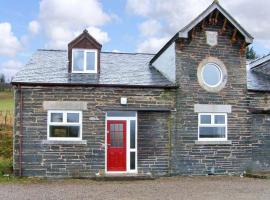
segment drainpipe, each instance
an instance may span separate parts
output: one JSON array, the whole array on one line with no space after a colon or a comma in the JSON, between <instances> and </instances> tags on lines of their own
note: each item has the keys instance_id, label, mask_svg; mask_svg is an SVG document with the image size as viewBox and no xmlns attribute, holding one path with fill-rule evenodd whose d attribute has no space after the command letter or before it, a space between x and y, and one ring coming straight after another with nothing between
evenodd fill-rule
<instances>
[{"instance_id":1,"label":"drainpipe","mask_svg":"<svg viewBox=\"0 0 270 200\"><path fill-rule=\"evenodd\" d=\"M21 178L23 174L22 171L22 151L23 135L23 95L21 85L19 85L20 97L20 105L19 109L20 124L19 133L20 131L19 138L19 175Z\"/></svg>"}]
</instances>

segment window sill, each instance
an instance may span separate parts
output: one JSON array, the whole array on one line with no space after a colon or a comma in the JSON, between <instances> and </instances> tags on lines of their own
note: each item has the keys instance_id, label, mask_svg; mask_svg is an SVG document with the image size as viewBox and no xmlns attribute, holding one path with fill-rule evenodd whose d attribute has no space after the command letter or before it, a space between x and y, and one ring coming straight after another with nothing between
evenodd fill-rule
<instances>
[{"instance_id":1,"label":"window sill","mask_svg":"<svg viewBox=\"0 0 270 200\"><path fill-rule=\"evenodd\" d=\"M78 144L85 145L87 144L87 140L72 141L68 141L54 140L44 140L43 139L42 144Z\"/></svg>"},{"instance_id":2,"label":"window sill","mask_svg":"<svg viewBox=\"0 0 270 200\"><path fill-rule=\"evenodd\" d=\"M232 141L230 140L226 140L228 141L195 141L195 144L200 145L231 145L232 143Z\"/></svg>"}]
</instances>

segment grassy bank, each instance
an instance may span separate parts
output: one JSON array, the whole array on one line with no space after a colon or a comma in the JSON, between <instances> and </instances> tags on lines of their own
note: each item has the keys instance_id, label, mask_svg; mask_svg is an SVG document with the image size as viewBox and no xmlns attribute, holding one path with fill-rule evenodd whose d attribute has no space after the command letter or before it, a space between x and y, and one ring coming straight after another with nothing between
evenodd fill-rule
<instances>
[{"instance_id":1,"label":"grassy bank","mask_svg":"<svg viewBox=\"0 0 270 200\"><path fill-rule=\"evenodd\" d=\"M12 112L14 108L14 105L13 92L7 91L3 91L5 92L0 92L0 111L10 111Z\"/></svg>"},{"instance_id":2,"label":"grassy bank","mask_svg":"<svg viewBox=\"0 0 270 200\"><path fill-rule=\"evenodd\" d=\"M11 91L1 91L0 94L0 175L1 179L0 182L4 180L8 177L3 177L3 175L10 174L12 174L12 163L13 165L12 156L13 149L12 140L12 133L13 117L14 101L13 96L13 92Z\"/></svg>"}]
</instances>

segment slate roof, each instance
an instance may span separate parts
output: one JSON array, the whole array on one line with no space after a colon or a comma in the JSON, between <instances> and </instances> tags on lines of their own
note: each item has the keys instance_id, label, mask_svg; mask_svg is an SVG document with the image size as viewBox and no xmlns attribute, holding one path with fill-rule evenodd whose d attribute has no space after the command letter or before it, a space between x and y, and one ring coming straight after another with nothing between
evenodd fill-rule
<instances>
[{"instance_id":1,"label":"slate roof","mask_svg":"<svg viewBox=\"0 0 270 200\"><path fill-rule=\"evenodd\" d=\"M18 83L39 84L53 84L96 85L107 85L140 86L172 87L175 85L167 79L158 71L155 68L149 67L149 62L154 55L153 54L123 53L101 52L100 59L100 75L94 74L68 74L68 62L67 51L63 50L39 50L34 53L32 57L22 70L18 72L12 82L14 84Z\"/></svg>"},{"instance_id":2,"label":"slate roof","mask_svg":"<svg viewBox=\"0 0 270 200\"><path fill-rule=\"evenodd\" d=\"M249 64L249 68L247 71L247 87L249 90L262 91L269 91L270 93L270 55L268 55L261 58L257 59L253 61Z\"/></svg>"}]
</instances>

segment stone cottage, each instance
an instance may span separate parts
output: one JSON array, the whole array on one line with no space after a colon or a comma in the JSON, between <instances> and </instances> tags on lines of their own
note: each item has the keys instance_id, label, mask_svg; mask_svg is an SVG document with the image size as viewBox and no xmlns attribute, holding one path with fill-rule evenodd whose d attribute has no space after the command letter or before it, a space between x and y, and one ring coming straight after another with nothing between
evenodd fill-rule
<instances>
[{"instance_id":1,"label":"stone cottage","mask_svg":"<svg viewBox=\"0 0 270 200\"><path fill-rule=\"evenodd\" d=\"M18 72L12 83L15 89L14 167L15 174L23 176L62 177L93 177L99 175L140 175L151 174L156 176L222 174L240 174L249 169L269 170L270 86L269 66L259 60L250 63L248 72L246 68L245 48L254 41L252 36L216 1L184 28L175 34L157 54L103 52L102 47L86 30L67 45L67 50L37 50L22 70Z\"/></svg>"}]
</instances>

